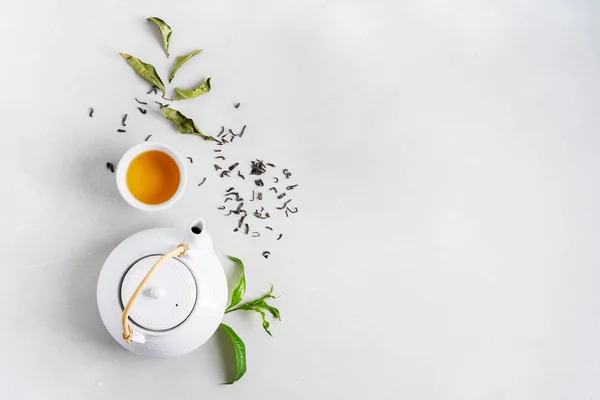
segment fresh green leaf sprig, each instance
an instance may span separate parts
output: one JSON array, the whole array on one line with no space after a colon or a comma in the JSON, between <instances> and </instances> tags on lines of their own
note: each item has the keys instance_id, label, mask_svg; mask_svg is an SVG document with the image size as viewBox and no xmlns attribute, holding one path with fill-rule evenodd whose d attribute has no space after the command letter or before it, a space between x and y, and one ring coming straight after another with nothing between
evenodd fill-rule
<instances>
[{"instance_id":1,"label":"fresh green leaf sprig","mask_svg":"<svg viewBox=\"0 0 600 400\"><path fill-rule=\"evenodd\" d=\"M267 312L271 314L276 320L281 320L280 313L278 309L269 305L266 300L276 298L273 294L273 284L268 293L257 299L249 302L241 303L245 294L246 290L245 268L243 262L238 258L228 255L229 259L236 263L241 268L241 276L239 281L232 293L230 305L226 310L225 314L235 311L241 310L248 311L254 311L260 314L263 322L263 328L271 337L272 335L269 330L270 324L266 317ZM234 379L225 383L232 384L241 378L247 370L245 344L232 328L221 322L221 327L226 331L232 340L235 352L237 370Z\"/></svg>"},{"instance_id":2,"label":"fresh green leaf sprig","mask_svg":"<svg viewBox=\"0 0 600 400\"><path fill-rule=\"evenodd\" d=\"M274 288L272 284L269 292L263 296L255 300L241 304L241 305L232 308L231 305L225 312L226 314L231 312L240 310L249 311L254 311L260 314L262 318L264 330L271 336L273 336L269 330L270 324L266 318L265 312L269 313L276 319L280 321L281 320L280 313L278 309L269 305L266 300L271 299L276 299L277 297L272 294Z\"/></svg>"}]
</instances>

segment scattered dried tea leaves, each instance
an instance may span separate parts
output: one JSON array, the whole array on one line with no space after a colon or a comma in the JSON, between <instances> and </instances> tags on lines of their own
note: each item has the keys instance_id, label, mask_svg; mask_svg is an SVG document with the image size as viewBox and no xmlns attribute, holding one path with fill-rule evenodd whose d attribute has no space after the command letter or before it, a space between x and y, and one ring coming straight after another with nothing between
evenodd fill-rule
<instances>
[{"instance_id":1,"label":"scattered dried tea leaves","mask_svg":"<svg viewBox=\"0 0 600 400\"><path fill-rule=\"evenodd\" d=\"M106 164L106 168L112 173L114 173L114 165L112 163L108 162Z\"/></svg>"},{"instance_id":2,"label":"scattered dried tea leaves","mask_svg":"<svg viewBox=\"0 0 600 400\"><path fill-rule=\"evenodd\" d=\"M205 176L202 181L198 184L198 186L202 186L206 181L207 178Z\"/></svg>"},{"instance_id":3,"label":"scattered dried tea leaves","mask_svg":"<svg viewBox=\"0 0 600 400\"><path fill-rule=\"evenodd\" d=\"M155 87L162 90L163 96L167 93L164 85L155 68L150 64L144 62L137 58L125 53L120 52L119 54L126 59L129 64L141 77L145 79L149 82Z\"/></svg>"},{"instance_id":4,"label":"scattered dried tea leaves","mask_svg":"<svg viewBox=\"0 0 600 400\"><path fill-rule=\"evenodd\" d=\"M171 27L161 19L157 17L150 17L146 19L153 22L157 25L161 32L163 40L163 46L165 50L168 59L169 57L169 48L172 31Z\"/></svg>"},{"instance_id":5,"label":"scattered dried tea leaves","mask_svg":"<svg viewBox=\"0 0 600 400\"><path fill-rule=\"evenodd\" d=\"M145 141L146 141L150 140L148 139L153 135L152 134L148 135L145 139Z\"/></svg>"},{"instance_id":6,"label":"scattered dried tea leaves","mask_svg":"<svg viewBox=\"0 0 600 400\"><path fill-rule=\"evenodd\" d=\"M127 131L123 129L117 129L117 132L122 133Z\"/></svg>"},{"instance_id":7,"label":"scattered dried tea leaves","mask_svg":"<svg viewBox=\"0 0 600 400\"><path fill-rule=\"evenodd\" d=\"M288 204L293 200L291 199L287 200L281 207L275 207L280 210L284 210L287 206L287 204Z\"/></svg>"},{"instance_id":8,"label":"scattered dried tea leaves","mask_svg":"<svg viewBox=\"0 0 600 400\"><path fill-rule=\"evenodd\" d=\"M251 161L251 170L250 175L261 175L265 173L266 171L266 166L262 160L257 160L255 161Z\"/></svg>"},{"instance_id":9,"label":"scattered dried tea leaves","mask_svg":"<svg viewBox=\"0 0 600 400\"><path fill-rule=\"evenodd\" d=\"M89 117L93 117L94 110L93 108L89 108Z\"/></svg>"},{"instance_id":10,"label":"scattered dried tea leaves","mask_svg":"<svg viewBox=\"0 0 600 400\"><path fill-rule=\"evenodd\" d=\"M238 205L237 209L233 212L236 214L239 214L242 210L242 208L244 204L243 202L240 202Z\"/></svg>"},{"instance_id":11,"label":"scattered dried tea leaves","mask_svg":"<svg viewBox=\"0 0 600 400\"><path fill-rule=\"evenodd\" d=\"M176 95L174 100L182 100L194 98L206 93L210 92L211 88L211 78L209 77L199 86L193 89L188 90L179 88L175 88Z\"/></svg>"},{"instance_id":12,"label":"scattered dried tea leaves","mask_svg":"<svg viewBox=\"0 0 600 400\"><path fill-rule=\"evenodd\" d=\"M142 114L146 114L147 112L147 110L140 108L142 107L137 107L137 108Z\"/></svg>"},{"instance_id":13,"label":"scattered dried tea leaves","mask_svg":"<svg viewBox=\"0 0 600 400\"><path fill-rule=\"evenodd\" d=\"M133 99L135 99L137 103L144 105L147 105L147 102L143 102L141 101L136 98Z\"/></svg>"},{"instance_id":14,"label":"scattered dried tea leaves","mask_svg":"<svg viewBox=\"0 0 600 400\"><path fill-rule=\"evenodd\" d=\"M186 55L181 56L177 56L175 64L170 74L169 78L169 82L171 82L175 76L176 72L188 61L195 56L201 53L202 49L198 50L196 50Z\"/></svg>"},{"instance_id":15,"label":"scattered dried tea leaves","mask_svg":"<svg viewBox=\"0 0 600 400\"><path fill-rule=\"evenodd\" d=\"M186 157L190 162L191 163L193 164L193 160L192 157L188 157L190 156Z\"/></svg>"},{"instance_id":16,"label":"scattered dried tea leaves","mask_svg":"<svg viewBox=\"0 0 600 400\"><path fill-rule=\"evenodd\" d=\"M128 114L124 114L124 115L122 119L121 123L123 127L126 127L126 121Z\"/></svg>"}]
</instances>

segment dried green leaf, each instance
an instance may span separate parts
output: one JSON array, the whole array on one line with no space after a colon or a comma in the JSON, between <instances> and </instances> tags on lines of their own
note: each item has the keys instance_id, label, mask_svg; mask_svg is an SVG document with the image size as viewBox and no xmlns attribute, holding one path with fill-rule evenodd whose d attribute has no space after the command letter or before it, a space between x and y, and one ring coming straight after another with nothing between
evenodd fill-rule
<instances>
[{"instance_id":1,"label":"dried green leaf","mask_svg":"<svg viewBox=\"0 0 600 400\"><path fill-rule=\"evenodd\" d=\"M119 54L126 59L129 64L141 77L145 79L153 85L162 90L164 95L166 91L163 83L161 79L153 66L150 64L145 63L139 59L128 54L120 52Z\"/></svg>"},{"instance_id":2,"label":"dried green leaf","mask_svg":"<svg viewBox=\"0 0 600 400\"><path fill-rule=\"evenodd\" d=\"M210 81L211 79L210 77L196 88L187 90L179 88L175 88L176 95L174 100L181 100L194 98L200 95L207 93L211 90L211 85Z\"/></svg>"},{"instance_id":3,"label":"dried green leaf","mask_svg":"<svg viewBox=\"0 0 600 400\"><path fill-rule=\"evenodd\" d=\"M171 72L169 78L169 82L171 82L174 77L176 73L181 67L182 65L188 61L193 57L201 53L202 49L198 50L196 50L193 52L189 54L182 56L177 56L176 61L172 71Z\"/></svg>"},{"instance_id":4,"label":"dried green leaf","mask_svg":"<svg viewBox=\"0 0 600 400\"><path fill-rule=\"evenodd\" d=\"M236 374L234 379L230 381L224 384L232 384L240 379L245 374L247 370L246 359L246 352L245 345L241 338L235 333L232 328L222 323L220 325L229 335L231 339L234 346L235 353L236 359Z\"/></svg>"},{"instance_id":5,"label":"dried green leaf","mask_svg":"<svg viewBox=\"0 0 600 400\"><path fill-rule=\"evenodd\" d=\"M161 106L160 110L167 119L171 121L177 125L180 133L185 134L191 134L199 136L207 140L215 140L213 137L205 135L201 132L192 119L188 118L182 114L177 110L170 108L166 106Z\"/></svg>"},{"instance_id":6,"label":"dried green leaf","mask_svg":"<svg viewBox=\"0 0 600 400\"><path fill-rule=\"evenodd\" d=\"M146 19L155 23L159 28L161 32L163 39L163 45L168 59L169 57L169 48L170 40L172 33L172 28L161 19L157 17L150 17Z\"/></svg>"},{"instance_id":7,"label":"dried green leaf","mask_svg":"<svg viewBox=\"0 0 600 400\"><path fill-rule=\"evenodd\" d=\"M234 262L239 266L241 270L241 274L240 279L235 289L233 290L230 304L226 311L226 313L233 307L241 302L246 291L246 287L245 270L243 262L239 259L235 257L228 255L227 257Z\"/></svg>"}]
</instances>

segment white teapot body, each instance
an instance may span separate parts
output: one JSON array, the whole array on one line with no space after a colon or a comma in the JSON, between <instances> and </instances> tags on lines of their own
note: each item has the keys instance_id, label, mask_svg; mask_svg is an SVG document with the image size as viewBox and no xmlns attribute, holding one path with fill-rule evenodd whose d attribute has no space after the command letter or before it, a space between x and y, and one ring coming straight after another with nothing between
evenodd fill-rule
<instances>
[{"instance_id":1,"label":"white teapot body","mask_svg":"<svg viewBox=\"0 0 600 400\"><path fill-rule=\"evenodd\" d=\"M227 281L221 265L213 249L210 236L202 219L196 219L186 231L170 228L155 228L142 231L127 238L114 249L105 262L98 279L97 298L100 315L111 336L124 347L139 355L164 358L182 355L199 347L213 335L222 320L227 303ZM124 339L121 319L124 309L138 286L152 267L161 256L174 249L181 243L187 244L189 249L184 256L170 259L158 268L134 303L127 321L133 332L130 343Z\"/></svg>"}]
</instances>

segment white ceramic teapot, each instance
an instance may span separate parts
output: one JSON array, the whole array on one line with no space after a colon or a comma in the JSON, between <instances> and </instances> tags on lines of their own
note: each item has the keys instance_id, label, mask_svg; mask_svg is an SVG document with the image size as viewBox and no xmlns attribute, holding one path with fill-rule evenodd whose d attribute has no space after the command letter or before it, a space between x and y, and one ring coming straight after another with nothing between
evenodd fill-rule
<instances>
[{"instance_id":1,"label":"white ceramic teapot","mask_svg":"<svg viewBox=\"0 0 600 400\"><path fill-rule=\"evenodd\" d=\"M109 333L124 347L139 355L157 357L173 357L187 353L197 348L207 341L217 329L223 317L227 302L227 281L221 265L214 251L204 220L196 219L186 231L169 228L157 228L141 231L127 238L116 247L105 261L98 280L97 299L100 315Z\"/></svg>"}]
</instances>

